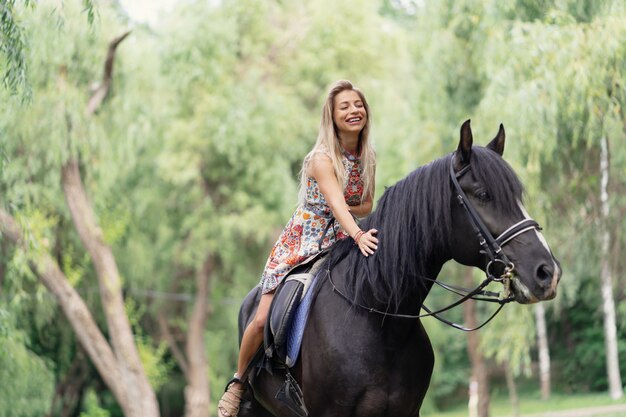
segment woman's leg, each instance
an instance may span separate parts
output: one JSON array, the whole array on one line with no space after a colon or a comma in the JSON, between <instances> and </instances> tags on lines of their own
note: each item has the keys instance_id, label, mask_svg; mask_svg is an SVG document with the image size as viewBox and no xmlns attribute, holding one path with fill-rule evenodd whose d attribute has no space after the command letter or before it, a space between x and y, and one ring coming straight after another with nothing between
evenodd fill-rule
<instances>
[{"instance_id":1,"label":"woman's leg","mask_svg":"<svg viewBox=\"0 0 626 417\"><path fill-rule=\"evenodd\" d=\"M263 341L265 325L274 293L271 293L262 295L255 315L253 319L246 328L243 335L239 355L237 372L236 376L239 377L243 374L250 361ZM237 415L239 408L240 399L244 389L242 383L234 382L229 387L218 404L218 415L221 417L233 417Z\"/></svg>"},{"instance_id":2,"label":"woman's leg","mask_svg":"<svg viewBox=\"0 0 626 417\"><path fill-rule=\"evenodd\" d=\"M264 330L272 299L273 299L274 293L262 294L255 316L246 328L243 335L239 355L237 371L237 375L243 375L247 366L263 341L264 335Z\"/></svg>"}]
</instances>

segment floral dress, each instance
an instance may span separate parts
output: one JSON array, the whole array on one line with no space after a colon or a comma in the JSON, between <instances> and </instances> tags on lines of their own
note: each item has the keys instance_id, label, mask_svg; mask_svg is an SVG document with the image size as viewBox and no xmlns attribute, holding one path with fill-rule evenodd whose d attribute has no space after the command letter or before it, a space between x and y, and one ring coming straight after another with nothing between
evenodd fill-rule
<instances>
[{"instance_id":1,"label":"floral dress","mask_svg":"<svg viewBox=\"0 0 626 417\"><path fill-rule=\"evenodd\" d=\"M271 293L278 285L284 276L294 267L320 252L319 243L323 236L322 250L339 240L349 236L336 221L332 226L333 231L329 229L324 233L328 224L333 218L332 212L319 188L318 182L314 178L308 177L305 201L299 205L279 237L276 243L271 251L261 278L262 294ZM344 190L344 197L347 204L351 206L360 205L363 192L362 169L360 159L345 151L342 155L342 162L345 170L346 186Z\"/></svg>"}]
</instances>

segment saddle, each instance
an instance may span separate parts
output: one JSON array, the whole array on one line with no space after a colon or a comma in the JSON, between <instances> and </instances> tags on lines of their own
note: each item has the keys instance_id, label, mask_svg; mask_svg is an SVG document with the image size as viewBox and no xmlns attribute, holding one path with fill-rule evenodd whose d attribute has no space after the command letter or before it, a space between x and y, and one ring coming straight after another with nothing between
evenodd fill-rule
<instances>
[{"instance_id":1,"label":"saddle","mask_svg":"<svg viewBox=\"0 0 626 417\"><path fill-rule=\"evenodd\" d=\"M291 410L296 417L310 417L304 402L302 391L296 379L291 375L290 370L296 364L299 354L304 328L314 296L313 286L325 261L327 251L323 251L293 268L283 279L277 288L274 295L265 327L264 344L258 350L244 372L244 376L256 368L256 374L264 370L271 374L278 369L282 369L285 374L285 380L275 397ZM257 286L250 292L246 298L257 303L261 296L261 287ZM240 339L242 330L245 326L240 311Z\"/></svg>"},{"instance_id":2,"label":"saddle","mask_svg":"<svg viewBox=\"0 0 626 417\"><path fill-rule=\"evenodd\" d=\"M321 253L300 264L288 273L277 288L271 304L264 336L264 346L266 359L270 362L278 362L290 368L294 366L298 358L305 325L313 298L311 289L325 261L325 253Z\"/></svg>"}]
</instances>

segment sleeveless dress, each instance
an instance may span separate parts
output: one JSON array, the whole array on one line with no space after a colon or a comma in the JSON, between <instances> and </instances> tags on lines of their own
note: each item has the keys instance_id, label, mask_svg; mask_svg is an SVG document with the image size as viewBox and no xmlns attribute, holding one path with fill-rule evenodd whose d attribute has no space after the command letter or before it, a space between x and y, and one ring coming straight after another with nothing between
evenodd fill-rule
<instances>
[{"instance_id":1,"label":"sleeveless dress","mask_svg":"<svg viewBox=\"0 0 626 417\"><path fill-rule=\"evenodd\" d=\"M310 257L320 253L319 242L323 236L322 250L330 246L338 240L350 237L337 222L324 234L327 225L333 218L332 212L319 188L317 181L310 176L307 182L305 202L299 205L279 237L270 254L261 277L260 283L263 295L272 292L291 269ZM344 199L349 206L360 205L363 192L362 168L360 159L343 150L342 161L345 171L346 185L344 189Z\"/></svg>"}]
</instances>

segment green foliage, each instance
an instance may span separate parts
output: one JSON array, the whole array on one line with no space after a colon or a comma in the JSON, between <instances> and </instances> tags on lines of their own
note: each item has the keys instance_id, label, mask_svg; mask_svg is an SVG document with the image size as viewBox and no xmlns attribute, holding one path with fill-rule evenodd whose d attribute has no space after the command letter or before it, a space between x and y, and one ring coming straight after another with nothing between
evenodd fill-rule
<instances>
[{"instance_id":1,"label":"green foliage","mask_svg":"<svg viewBox=\"0 0 626 417\"><path fill-rule=\"evenodd\" d=\"M2 56L0 63L4 71L3 84L10 92L14 94L27 86L26 66L24 57L25 41L23 32L16 20L15 11L15 0L7 0L2 3L0 10L0 49ZM30 97L30 91L27 87L24 91L25 98ZM25 1L27 7L30 1Z\"/></svg>"},{"instance_id":2,"label":"green foliage","mask_svg":"<svg viewBox=\"0 0 626 417\"><path fill-rule=\"evenodd\" d=\"M16 0L4 0L0 6L0 56L1 54L0 64L4 69L4 75L3 79L4 85L12 94L17 94L21 92L21 98L23 102L29 102L32 98L32 88L29 82L25 51L31 46L27 44L23 29L20 25L20 12L26 11L30 8L34 8L36 2L29 0L24 0L22 5L16 5ZM83 0L83 11L86 13L89 24L93 24L97 13L92 0Z\"/></svg>"},{"instance_id":3,"label":"green foliage","mask_svg":"<svg viewBox=\"0 0 626 417\"><path fill-rule=\"evenodd\" d=\"M494 322L490 324L489 329L481 333L480 347L481 351L486 358L493 358L498 364L508 363L514 375L524 374L529 377L531 370L531 359L530 352L535 340L535 330L532 309L521 305L513 304L506 307Z\"/></svg>"},{"instance_id":4,"label":"green foliage","mask_svg":"<svg viewBox=\"0 0 626 417\"><path fill-rule=\"evenodd\" d=\"M98 400L98 396L93 390L89 390L86 394L84 398L84 411L80 413L80 417L110 417L111 413L105 409L101 408Z\"/></svg>"},{"instance_id":5,"label":"green foliage","mask_svg":"<svg viewBox=\"0 0 626 417\"><path fill-rule=\"evenodd\" d=\"M54 391L54 375L46 361L34 354L27 346L27 337L23 332L15 328L11 313L0 305L0 384L2 391L0 398L0 416L4 417L15 416L39 416L46 413L49 408Z\"/></svg>"},{"instance_id":6,"label":"green foliage","mask_svg":"<svg viewBox=\"0 0 626 417\"><path fill-rule=\"evenodd\" d=\"M153 341L149 338L142 338L136 337L136 341L141 361L151 386L157 391L167 382L170 373L173 367L173 363L165 359L168 348L167 344L163 342L154 347Z\"/></svg>"},{"instance_id":7,"label":"green foliage","mask_svg":"<svg viewBox=\"0 0 626 417\"><path fill-rule=\"evenodd\" d=\"M576 303L563 309L558 315L551 317L551 321L554 323L550 346L553 354L556 359L554 369L557 374L556 381L560 388L568 392L597 392L607 390L608 384L606 372L606 355L603 326L599 325L602 321L602 310L597 306L600 295L596 277L590 275L583 277ZM626 329L621 325L617 334L621 373L626 372L626 346L623 342L626 338Z\"/></svg>"}]
</instances>

